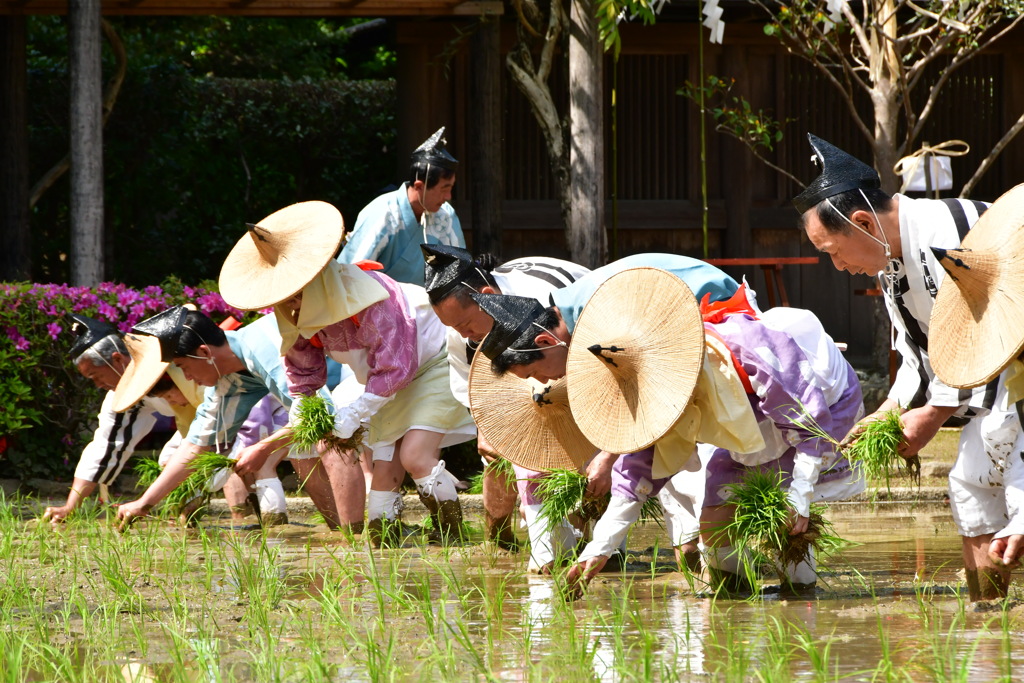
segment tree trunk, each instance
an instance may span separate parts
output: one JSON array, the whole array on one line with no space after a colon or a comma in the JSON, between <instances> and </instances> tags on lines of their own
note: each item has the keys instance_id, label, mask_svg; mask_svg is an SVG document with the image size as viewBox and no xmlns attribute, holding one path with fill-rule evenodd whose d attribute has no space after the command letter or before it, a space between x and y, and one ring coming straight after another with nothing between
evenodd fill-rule
<instances>
[{"instance_id":1,"label":"tree trunk","mask_svg":"<svg viewBox=\"0 0 1024 683\"><path fill-rule=\"evenodd\" d=\"M593 0L572 0L569 36L570 106L570 180L571 214L567 239L572 261L592 268L605 264L607 245L604 222L604 198L603 69L603 53L598 34L596 14Z\"/></svg>"},{"instance_id":2,"label":"tree trunk","mask_svg":"<svg viewBox=\"0 0 1024 683\"><path fill-rule=\"evenodd\" d=\"M0 242L4 246L0 253L0 280L9 281L30 279L29 237L28 130L27 124L26 19L19 16L0 17L0 71L3 75L0 91L0 192Z\"/></svg>"},{"instance_id":3,"label":"tree trunk","mask_svg":"<svg viewBox=\"0 0 1024 683\"><path fill-rule=\"evenodd\" d=\"M499 256L502 252L502 203L504 195L502 140L502 115L501 104L502 72L500 50L500 22L495 16L482 21L473 35L470 43L469 128L475 144L470 146L470 166L472 170L470 189L472 204L473 248L476 253L488 252Z\"/></svg>"},{"instance_id":4,"label":"tree trunk","mask_svg":"<svg viewBox=\"0 0 1024 683\"><path fill-rule=\"evenodd\" d=\"M71 194L70 208L71 220L71 279L73 284L80 286L92 286L102 281L104 276L103 247L103 153L102 120L101 21L100 0L71 0L68 7L71 81L70 106Z\"/></svg>"}]
</instances>

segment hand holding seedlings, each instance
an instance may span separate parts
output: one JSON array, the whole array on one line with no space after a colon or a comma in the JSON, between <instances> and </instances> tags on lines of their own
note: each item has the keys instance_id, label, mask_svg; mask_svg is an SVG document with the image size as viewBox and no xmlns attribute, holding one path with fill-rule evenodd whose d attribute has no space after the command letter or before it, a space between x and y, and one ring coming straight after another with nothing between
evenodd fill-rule
<instances>
[{"instance_id":1,"label":"hand holding seedlings","mask_svg":"<svg viewBox=\"0 0 1024 683\"><path fill-rule=\"evenodd\" d=\"M609 560L609 556L597 556L584 562L573 565L566 574L565 597L569 600L575 600L580 598L584 590L595 576L602 570Z\"/></svg>"},{"instance_id":2,"label":"hand holding seedlings","mask_svg":"<svg viewBox=\"0 0 1024 683\"><path fill-rule=\"evenodd\" d=\"M996 565L1003 566L1010 569L1017 568L1021 563L1021 555L1024 554L1024 536L1018 534L992 540L989 547L989 556Z\"/></svg>"}]
</instances>

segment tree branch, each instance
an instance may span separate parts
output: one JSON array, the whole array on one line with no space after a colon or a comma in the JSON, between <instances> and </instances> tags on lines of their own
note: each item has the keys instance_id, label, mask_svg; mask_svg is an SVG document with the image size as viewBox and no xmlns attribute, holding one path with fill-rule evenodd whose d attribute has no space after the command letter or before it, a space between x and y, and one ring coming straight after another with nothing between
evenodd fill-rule
<instances>
[{"instance_id":1,"label":"tree branch","mask_svg":"<svg viewBox=\"0 0 1024 683\"><path fill-rule=\"evenodd\" d=\"M992 165L998 156L1009 143L1024 127L1024 112L1010 128L988 154L979 166L972 177L964 186L960 194L960 198L969 198L972 191L976 184Z\"/></svg>"}]
</instances>

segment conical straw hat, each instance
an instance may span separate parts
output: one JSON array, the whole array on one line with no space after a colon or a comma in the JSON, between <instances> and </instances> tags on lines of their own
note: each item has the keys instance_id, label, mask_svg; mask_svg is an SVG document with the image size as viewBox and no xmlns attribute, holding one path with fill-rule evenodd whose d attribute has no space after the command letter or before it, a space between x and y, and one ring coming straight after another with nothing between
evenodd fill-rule
<instances>
[{"instance_id":1,"label":"conical straw hat","mask_svg":"<svg viewBox=\"0 0 1024 683\"><path fill-rule=\"evenodd\" d=\"M579 469L598 449L586 439L574 422L569 406L565 378L559 379L544 387L533 381L520 379L509 373L499 376L491 371L488 358L479 352L474 356L469 379L469 394L471 410L479 432L498 454L515 464L530 470Z\"/></svg>"},{"instance_id":2,"label":"conical straw hat","mask_svg":"<svg viewBox=\"0 0 1024 683\"><path fill-rule=\"evenodd\" d=\"M161 360L160 341L156 337L144 334L129 333L124 336L124 342L129 352L131 359L119 380L115 390L113 410L117 412L124 412L133 406L147 394L165 373L169 363Z\"/></svg>"},{"instance_id":3,"label":"conical straw hat","mask_svg":"<svg viewBox=\"0 0 1024 683\"><path fill-rule=\"evenodd\" d=\"M648 447L667 433L680 418L690 399L700 375L705 347L703 323L698 304L692 292L681 279L663 270L652 268L635 268L616 274L599 287L587 303L574 329L568 353L567 374L570 404L573 416L585 436L599 448L614 453L630 453Z\"/></svg>"},{"instance_id":4,"label":"conical straw hat","mask_svg":"<svg viewBox=\"0 0 1024 683\"><path fill-rule=\"evenodd\" d=\"M959 249L933 249L947 274L935 300L929 327L929 358L936 375L947 385L958 388L968 388L985 384L999 374L1024 349L1024 200L1024 183L1008 191L984 212L962 241Z\"/></svg>"},{"instance_id":5,"label":"conical straw hat","mask_svg":"<svg viewBox=\"0 0 1024 683\"><path fill-rule=\"evenodd\" d=\"M123 339L129 352L130 360L119 380L114 392L114 412L123 412L132 407L148 393L164 374L173 358L173 351L188 311L197 310L192 303L165 310L137 324Z\"/></svg>"},{"instance_id":6,"label":"conical straw hat","mask_svg":"<svg viewBox=\"0 0 1024 683\"><path fill-rule=\"evenodd\" d=\"M222 267L219 279L220 293L228 304L244 310L252 310L268 307L290 298L300 291L320 273L335 254L341 241L344 228L342 216L334 206L319 200L293 204L270 215L249 229L230 252Z\"/></svg>"}]
</instances>

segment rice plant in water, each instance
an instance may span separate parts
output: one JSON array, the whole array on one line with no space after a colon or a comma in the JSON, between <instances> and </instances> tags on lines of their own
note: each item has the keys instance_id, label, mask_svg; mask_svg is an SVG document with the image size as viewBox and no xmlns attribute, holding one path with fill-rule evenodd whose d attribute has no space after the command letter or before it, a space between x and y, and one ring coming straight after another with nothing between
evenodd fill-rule
<instances>
[{"instance_id":1,"label":"rice plant in water","mask_svg":"<svg viewBox=\"0 0 1024 683\"><path fill-rule=\"evenodd\" d=\"M841 450L850 462L858 464L865 477L870 480L884 479L888 488L892 474L902 466L907 467L909 473L919 475L920 461L917 455L909 459L903 458L898 451L899 446L903 439L903 424L898 410L892 410L881 413L878 419L865 423L860 432L851 443L844 445L829 434L800 406L800 412L790 420L816 437L833 445L837 450Z\"/></svg>"},{"instance_id":2,"label":"rice plant in water","mask_svg":"<svg viewBox=\"0 0 1024 683\"><path fill-rule=\"evenodd\" d=\"M185 504L204 492L208 481L216 472L222 469L234 467L235 461L225 455L209 452L205 452L197 455L187 466L191 473L188 478L167 495L163 502L166 508L177 511ZM157 461L147 458L142 458L135 464L135 470L139 477L139 485L148 487L156 480L162 470Z\"/></svg>"},{"instance_id":3,"label":"rice plant in water","mask_svg":"<svg viewBox=\"0 0 1024 683\"><path fill-rule=\"evenodd\" d=\"M347 451L357 451L361 448L366 430L362 425L348 439L341 439L333 434L334 422L333 406L321 395L315 394L302 400L296 412L296 420L291 424L293 444L304 450L313 450L321 440L327 445L328 450Z\"/></svg>"},{"instance_id":4,"label":"rice plant in water","mask_svg":"<svg viewBox=\"0 0 1024 683\"><path fill-rule=\"evenodd\" d=\"M540 515L546 519L550 528L554 528L559 522L571 514L576 513L588 520L600 518L607 506L610 495L597 500L586 498L587 477L574 470L556 468L539 480L537 495L541 500Z\"/></svg>"},{"instance_id":5,"label":"rice plant in water","mask_svg":"<svg viewBox=\"0 0 1024 683\"><path fill-rule=\"evenodd\" d=\"M483 494L483 484L484 478L487 473L492 473L499 477L504 477L510 491L514 486L516 481L512 463L504 458L499 457L491 461L487 465L480 473L472 475L468 478L469 483L469 487L466 492L469 494Z\"/></svg>"},{"instance_id":6,"label":"rice plant in water","mask_svg":"<svg viewBox=\"0 0 1024 683\"><path fill-rule=\"evenodd\" d=\"M789 535L790 506L787 495L782 486L782 473L750 470L742 482L725 487L730 492L729 503L735 505L734 518L723 528L735 546L749 549L757 559L768 560L781 567L808 560L812 548L821 556L831 555L847 543L835 534L833 526L821 514L824 506L812 505L807 529L803 534Z\"/></svg>"}]
</instances>

